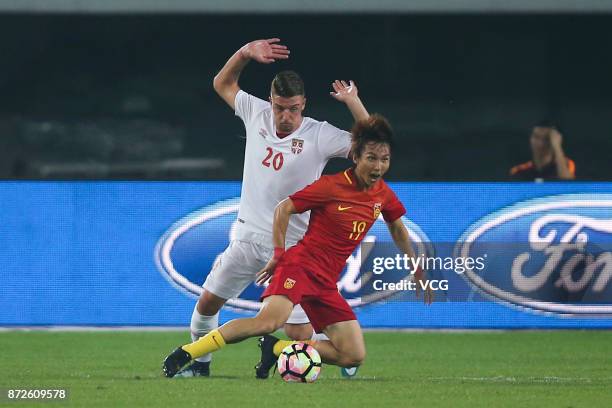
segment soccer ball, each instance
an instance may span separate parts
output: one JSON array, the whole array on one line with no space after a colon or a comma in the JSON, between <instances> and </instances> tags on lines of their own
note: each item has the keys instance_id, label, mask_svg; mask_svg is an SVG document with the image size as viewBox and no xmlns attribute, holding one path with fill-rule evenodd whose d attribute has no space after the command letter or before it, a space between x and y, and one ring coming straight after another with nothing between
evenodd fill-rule
<instances>
[{"instance_id":1,"label":"soccer ball","mask_svg":"<svg viewBox=\"0 0 612 408\"><path fill-rule=\"evenodd\" d=\"M295 343L283 349L277 361L277 367L282 379L287 382L314 382L319 376L321 369L321 359L319 353L310 345L303 343Z\"/></svg>"}]
</instances>

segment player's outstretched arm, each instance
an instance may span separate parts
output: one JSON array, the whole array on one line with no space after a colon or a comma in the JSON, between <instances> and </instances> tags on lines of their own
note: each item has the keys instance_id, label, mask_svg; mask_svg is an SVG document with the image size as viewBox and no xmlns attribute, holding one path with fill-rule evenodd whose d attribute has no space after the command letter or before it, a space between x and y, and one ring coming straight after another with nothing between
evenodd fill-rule
<instances>
[{"instance_id":1,"label":"player's outstretched arm","mask_svg":"<svg viewBox=\"0 0 612 408\"><path fill-rule=\"evenodd\" d=\"M297 211L291 199L287 198L278 204L275 210L273 222L273 235L274 255L263 269L256 274L256 284L261 285L268 281L272 276L277 263L284 252L285 246L286 233L289 222L290 216L297 213Z\"/></svg>"},{"instance_id":2,"label":"player's outstretched arm","mask_svg":"<svg viewBox=\"0 0 612 408\"><path fill-rule=\"evenodd\" d=\"M280 39L276 38L251 41L246 44L233 54L224 66L214 78L213 82L213 86L218 95L233 109L235 109L234 103L236 95L240 89L238 83L241 72L251 59L261 63L268 64L280 59L287 59L290 53L286 46L279 44Z\"/></svg>"},{"instance_id":3,"label":"player's outstretched arm","mask_svg":"<svg viewBox=\"0 0 612 408\"><path fill-rule=\"evenodd\" d=\"M368 118L369 114L358 95L358 89L355 83L351 80L348 84L343 80L335 80L332 84L334 91L329 94L335 99L346 104L353 117L356 122Z\"/></svg>"},{"instance_id":4,"label":"player's outstretched arm","mask_svg":"<svg viewBox=\"0 0 612 408\"><path fill-rule=\"evenodd\" d=\"M415 254L413 249L411 240L408 232L400 217L391 223L387 223L388 228L395 244L402 252L410 257L414 258ZM416 291L417 298L418 297L421 289L421 282L425 283L427 281L424 270L419 268L414 274L414 281L417 282ZM427 285L427 289L424 292L424 303L429 304L433 303L434 294L429 285Z\"/></svg>"}]
</instances>

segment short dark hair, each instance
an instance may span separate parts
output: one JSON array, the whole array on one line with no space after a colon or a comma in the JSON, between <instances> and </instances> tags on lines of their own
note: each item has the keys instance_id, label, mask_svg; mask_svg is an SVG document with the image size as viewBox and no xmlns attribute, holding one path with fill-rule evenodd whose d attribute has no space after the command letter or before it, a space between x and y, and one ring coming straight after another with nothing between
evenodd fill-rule
<instances>
[{"instance_id":1,"label":"short dark hair","mask_svg":"<svg viewBox=\"0 0 612 408\"><path fill-rule=\"evenodd\" d=\"M533 125L532 129L536 127L547 128L554 129L562 133L563 133L562 129L560 128L559 123L555 120L547 118L538 121Z\"/></svg>"},{"instance_id":2,"label":"short dark hair","mask_svg":"<svg viewBox=\"0 0 612 408\"><path fill-rule=\"evenodd\" d=\"M287 70L278 73L272 81L271 88L272 91L275 95L283 97L291 97L300 95L305 96L303 81L299 74L294 71Z\"/></svg>"},{"instance_id":3,"label":"short dark hair","mask_svg":"<svg viewBox=\"0 0 612 408\"><path fill-rule=\"evenodd\" d=\"M353 127L351 132L352 136L352 153L357 157L361 157L366 145L370 143L381 144L379 143L388 144L391 149L393 145L393 131L387 119L381 115L377 114L372 114L366 119L358 121Z\"/></svg>"},{"instance_id":4,"label":"short dark hair","mask_svg":"<svg viewBox=\"0 0 612 408\"><path fill-rule=\"evenodd\" d=\"M534 127L553 128L557 128L557 123L553 120L546 118L548 119L543 119L536 122L535 123L533 126Z\"/></svg>"}]
</instances>

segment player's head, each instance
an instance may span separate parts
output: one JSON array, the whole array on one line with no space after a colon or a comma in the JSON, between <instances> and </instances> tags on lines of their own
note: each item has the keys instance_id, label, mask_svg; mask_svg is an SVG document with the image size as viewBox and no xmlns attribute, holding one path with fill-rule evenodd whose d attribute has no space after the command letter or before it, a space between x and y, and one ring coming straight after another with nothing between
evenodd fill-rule
<instances>
[{"instance_id":1,"label":"player's head","mask_svg":"<svg viewBox=\"0 0 612 408\"><path fill-rule=\"evenodd\" d=\"M302 114L305 107L306 101L304 89L304 84L299 74L293 71L282 71L275 76L272 82L271 87L270 100L274 117L275 126L278 132L286 134L292 133L300 126L302 119Z\"/></svg>"},{"instance_id":2,"label":"player's head","mask_svg":"<svg viewBox=\"0 0 612 408\"><path fill-rule=\"evenodd\" d=\"M550 150L550 139L549 135L551 130L556 127L555 123L549 120L543 120L536 123L533 127L531 131L530 138L530 144L532 152L534 156L539 156L548 153Z\"/></svg>"},{"instance_id":3,"label":"player's head","mask_svg":"<svg viewBox=\"0 0 612 408\"><path fill-rule=\"evenodd\" d=\"M357 122L352 129L352 155L355 166L354 172L358 178L366 187L370 187L380 179L388 170L390 163L391 149L393 142L393 131L388 121L382 115L374 114L367 119Z\"/></svg>"}]
</instances>

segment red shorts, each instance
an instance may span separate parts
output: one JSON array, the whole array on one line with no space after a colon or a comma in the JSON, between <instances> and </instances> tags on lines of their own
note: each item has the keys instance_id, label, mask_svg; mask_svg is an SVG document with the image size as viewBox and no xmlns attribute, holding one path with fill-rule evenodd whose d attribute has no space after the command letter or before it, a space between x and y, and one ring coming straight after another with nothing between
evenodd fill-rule
<instances>
[{"instance_id":1,"label":"red shorts","mask_svg":"<svg viewBox=\"0 0 612 408\"><path fill-rule=\"evenodd\" d=\"M313 280L309 273L299 266L293 265L283 265L276 268L271 282L262 295L261 299L273 295L283 295L287 297L295 304L300 304L307 315L315 331L319 333L329 325L344 321L357 320L352 309L336 288L325 288Z\"/></svg>"}]
</instances>

